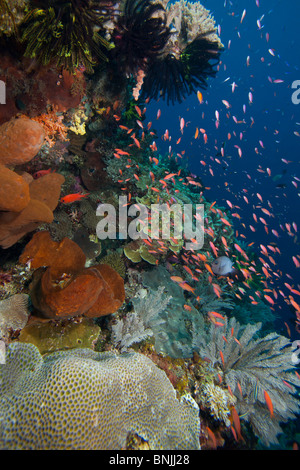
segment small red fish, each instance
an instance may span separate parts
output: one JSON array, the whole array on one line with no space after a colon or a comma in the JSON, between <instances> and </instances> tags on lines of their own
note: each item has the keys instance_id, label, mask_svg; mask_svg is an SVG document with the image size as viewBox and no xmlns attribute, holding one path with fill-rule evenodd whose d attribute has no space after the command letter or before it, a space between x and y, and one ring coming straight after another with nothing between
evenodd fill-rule
<instances>
[{"instance_id":1,"label":"small red fish","mask_svg":"<svg viewBox=\"0 0 300 470\"><path fill-rule=\"evenodd\" d=\"M269 395L265 390L264 392L264 397L267 405L270 412L270 417L272 418L274 416L273 409L273 405L271 399Z\"/></svg>"},{"instance_id":2,"label":"small red fish","mask_svg":"<svg viewBox=\"0 0 300 470\"><path fill-rule=\"evenodd\" d=\"M55 170L51 171L53 170L50 168L47 170L41 170L37 172L32 175L34 179L37 179L48 174L53 173L51 172L55 173Z\"/></svg>"},{"instance_id":3,"label":"small red fish","mask_svg":"<svg viewBox=\"0 0 300 470\"><path fill-rule=\"evenodd\" d=\"M208 432L208 437L210 441L209 446L212 449L217 449L217 443L216 438L212 430L207 426L206 425L207 434Z\"/></svg>"},{"instance_id":4,"label":"small red fish","mask_svg":"<svg viewBox=\"0 0 300 470\"><path fill-rule=\"evenodd\" d=\"M225 365L224 356L222 352L223 351L219 351L220 356L222 361L223 366L225 369Z\"/></svg>"},{"instance_id":5,"label":"small red fish","mask_svg":"<svg viewBox=\"0 0 300 470\"><path fill-rule=\"evenodd\" d=\"M89 194L90 193L83 194L77 193L73 193L75 194L70 194L65 196L60 199L60 202L66 204L72 203L78 201L83 198L87 197Z\"/></svg>"},{"instance_id":6,"label":"small red fish","mask_svg":"<svg viewBox=\"0 0 300 470\"><path fill-rule=\"evenodd\" d=\"M235 407L233 407L231 412L232 420L233 420L234 428L236 432L236 435L239 441L241 439L243 440L241 433L241 430L240 419L236 410Z\"/></svg>"}]
</instances>

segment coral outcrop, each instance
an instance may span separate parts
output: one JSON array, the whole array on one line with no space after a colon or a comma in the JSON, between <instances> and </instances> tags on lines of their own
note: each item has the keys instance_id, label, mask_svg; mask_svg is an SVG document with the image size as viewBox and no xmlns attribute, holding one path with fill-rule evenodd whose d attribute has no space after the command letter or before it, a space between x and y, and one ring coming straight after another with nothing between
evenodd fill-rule
<instances>
[{"instance_id":1,"label":"coral outcrop","mask_svg":"<svg viewBox=\"0 0 300 470\"><path fill-rule=\"evenodd\" d=\"M32 118L46 112L49 105L53 107L59 112L65 112L71 108L78 106L85 92L86 85L83 71L78 69L73 74L64 69L60 72L54 67L46 67L32 68L28 74L28 60L21 58L18 60L7 52L5 54L1 49L0 66L0 78L6 85L6 105L0 107L0 124L4 123L21 112L28 117Z\"/></svg>"},{"instance_id":2,"label":"coral outcrop","mask_svg":"<svg viewBox=\"0 0 300 470\"><path fill-rule=\"evenodd\" d=\"M60 350L64 350L78 348L88 348L93 349L94 345L100 333L100 327L96 325L93 319L86 318L79 322L40 322L28 323L22 330L17 340L23 343L30 343L35 345L39 350L42 355L48 353Z\"/></svg>"}]
</instances>

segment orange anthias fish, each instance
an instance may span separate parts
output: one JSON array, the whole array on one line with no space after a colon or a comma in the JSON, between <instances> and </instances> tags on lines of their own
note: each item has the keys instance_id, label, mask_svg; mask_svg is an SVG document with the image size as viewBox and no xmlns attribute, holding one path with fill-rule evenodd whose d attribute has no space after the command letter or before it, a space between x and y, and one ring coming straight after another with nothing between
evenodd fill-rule
<instances>
[{"instance_id":1,"label":"orange anthias fish","mask_svg":"<svg viewBox=\"0 0 300 470\"><path fill-rule=\"evenodd\" d=\"M72 203L80 200L83 198L87 197L89 194L90 193L83 194L77 193L73 193L75 194L70 194L65 196L60 199L60 202L66 204Z\"/></svg>"},{"instance_id":2,"label":"orange anthias fish","mask_svg":"<svg viewBox=\"0 0 300 470\"><path fill-rule=\"evenodd\" d=\"M215 435L211 429L207 426L206 425L206 429L208 434L209 440L212 442L208 443L209 448L216 449L217 449L217 443Z\"/></svg>"},{"instance_id":3,"label":"orange anthias fish","mask_svg":"<svg viewBox=\"0 0 300 470\"><path fill-rule=\"evenodd\" d=\"M270 412L271 419L274 415L273 410L273 405L271 399L269 395L265 390L264 393L264 397L267 405Z\"/></svg>"},{"instance_id":4,"label":"orange anthias fish","mask_svg":"<svg viewBox=\"0 0 300 470\"><path fill-rule=\"evenodd\" d=\"M231 413L232 418L234 426L237 436L238 440L243 440L243 438L241 434L241 430L240 419L236 410L235 407L233 407Z\"/></svg>"}]
</instances>

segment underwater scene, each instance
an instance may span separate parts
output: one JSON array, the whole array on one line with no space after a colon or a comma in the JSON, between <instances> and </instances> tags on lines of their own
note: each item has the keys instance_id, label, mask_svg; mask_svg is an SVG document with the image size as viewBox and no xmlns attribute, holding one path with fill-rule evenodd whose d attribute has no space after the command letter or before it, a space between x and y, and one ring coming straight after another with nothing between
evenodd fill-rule
<instances>
[{"instance_id":1,"label":"underwater scene","mask_svg":"<svg viewBox=\"0 0 300 470\"><path fill-rule=\"evenodd\" d=\"M299 33L300 3L295 0L212 0L190 1L145 0L0 0L0 450L27 450L187 451L198 450L298 450L300 445L300 241L298 236L300 184L300 42Z\"/></svg>"}]
</instances>

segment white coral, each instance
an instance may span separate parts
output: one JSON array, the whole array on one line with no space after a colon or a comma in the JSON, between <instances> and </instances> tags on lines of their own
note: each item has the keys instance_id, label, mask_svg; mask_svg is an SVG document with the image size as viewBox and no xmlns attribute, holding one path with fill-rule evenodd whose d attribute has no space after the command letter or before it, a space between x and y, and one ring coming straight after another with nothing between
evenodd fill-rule
<instances>
[{"instance_id":1,"label":"white coral","mask_svg":"<svg viewBox=\"0 0 300 470\"><path fill-rule=\"evenodd\" d=\"M220 387L211 383L206 383L201 392L201 398L200 398L202 406L208 409L211 415L217 420L224 422L225 426L229 427L231 423L229 418L230 414L230 407L234 406L236 402L236 398L228 392Z\"/></svg>"}]
</instances>

